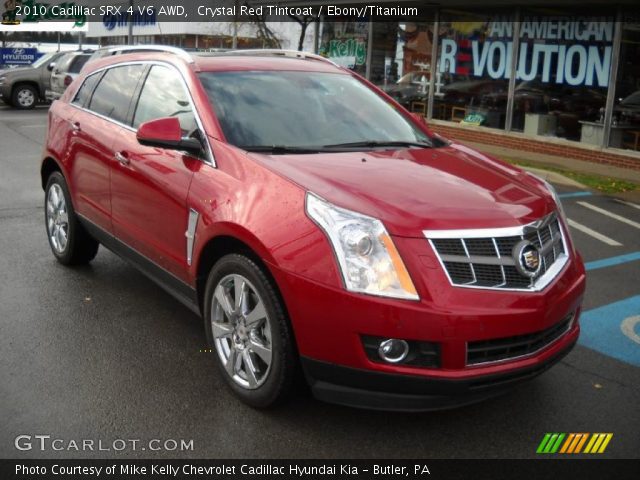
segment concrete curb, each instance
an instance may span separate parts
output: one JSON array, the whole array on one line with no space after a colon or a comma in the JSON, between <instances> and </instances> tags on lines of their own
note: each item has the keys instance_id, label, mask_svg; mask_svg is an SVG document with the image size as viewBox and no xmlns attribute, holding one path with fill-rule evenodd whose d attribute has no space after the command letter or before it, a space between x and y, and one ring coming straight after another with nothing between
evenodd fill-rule
<instances>
[{"instance_id":1,"label":"concrete curb","mask_svg":"<svg viewBox=\"0 0 640 480\"><path fill-rule=\"evenodd\" d=\"M587 189L589 188L582 184L559 173L542 169L526 166L519 166L519 167L540 177L551 183L583 189Z\"/></svg>"}]
</instances>

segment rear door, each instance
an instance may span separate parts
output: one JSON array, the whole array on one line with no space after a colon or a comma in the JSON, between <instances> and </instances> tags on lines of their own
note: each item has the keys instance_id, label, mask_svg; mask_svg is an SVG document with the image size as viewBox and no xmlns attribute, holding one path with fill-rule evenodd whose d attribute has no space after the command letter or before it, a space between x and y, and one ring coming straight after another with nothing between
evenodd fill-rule
<instances>
[{"instance_id":1,"label":"rear door","mask_svg":"<svg viewBox=\"0 0 640 480\"><path fill-rule=\"evenodd\" d=\"M186 236L189 210L187 204L188 191L193 174L202 164L201 160L180 151L139 145L135 131L142 122L165 117L178 117L185 137L198 129L190 97L180 73L169 65L154 64L150 68L139 94L131 120L133 129L125 132L114 141L115 156L112 161L111 190L113 227L115 236L178 278L187 281Z\"/></svg>"},{"instance_id":2,"label":"rear door","mask_svg":"<svg viewBox=\"0 0 640 480\"><path fill-rule=\"evenodd\" d=\"M126 132L131 132L131 127L125 124L132 98L145 69L143 65L114 66L106 71L88 76L71 103L78 109L72 120L73 138L70 144L70 157L74 163L71 169L74 203L76 211L108 233L112 232L110 186L111 167L114 156L114 141Z\"/></svg>"}]
</instances>

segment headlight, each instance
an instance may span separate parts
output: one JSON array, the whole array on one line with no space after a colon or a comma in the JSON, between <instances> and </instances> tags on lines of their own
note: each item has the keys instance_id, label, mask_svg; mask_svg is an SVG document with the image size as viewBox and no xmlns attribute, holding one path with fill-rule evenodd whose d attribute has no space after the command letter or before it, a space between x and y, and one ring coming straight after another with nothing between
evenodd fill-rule
<instances>
[{"instance_id":1,"label":"headlight","mask_svg":"<svg viewBox=\"0 0 640 480\"><path fill-rule=\"evenodd\" d=\"M564 230L567 238L571 238L570 233L568 226L568 221L561 201L556 190L549 182L542 178L536 175L528 173L543 183L552 196L559 212L561 220L564 225Z\"/></svg>"},{"instance_id":2,"label":"headlight","mask_svg":"<svg viewBox=\"0 0 640 480\"><path fill-rule=\"evenodd\" d=\"M328 236L335 252L346 288L349 291L395 298L418 300L419 297L407 270L391 238L383 225L379 220L335 206L308 192L306 198L306 212Z\"/></svg>"}]
</instances>

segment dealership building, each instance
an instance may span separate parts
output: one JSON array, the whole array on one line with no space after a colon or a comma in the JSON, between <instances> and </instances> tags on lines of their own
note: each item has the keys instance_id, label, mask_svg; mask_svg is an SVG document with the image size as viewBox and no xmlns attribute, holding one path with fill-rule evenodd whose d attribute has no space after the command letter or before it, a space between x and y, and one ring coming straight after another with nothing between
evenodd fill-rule
<instances>
[{"instance_id":1,"label":"dealership building","mask_svg":"<svg viewBox=\"0 0 640 480\"><path fill-rule=\"evenodd\" d=\"M489 1L481 10L476 2L449 0L445 2L405 2L399 0L388 5L419 5L420 17L382 21L381 17L356 20L324 17L319 26L316 47L318 52L364 75L413 111L426 116L433 130L458 140L607 164L640 171L640 11L634 2L604 4L602 0L576 3L565 0L527 2L517 1ZM331 4L368 5L359 1L335 2ZM300 1L279 1L279 5L302 5ZM303 5L325 5L329 2L312 2Z\"/></svg>"}]
</instances>

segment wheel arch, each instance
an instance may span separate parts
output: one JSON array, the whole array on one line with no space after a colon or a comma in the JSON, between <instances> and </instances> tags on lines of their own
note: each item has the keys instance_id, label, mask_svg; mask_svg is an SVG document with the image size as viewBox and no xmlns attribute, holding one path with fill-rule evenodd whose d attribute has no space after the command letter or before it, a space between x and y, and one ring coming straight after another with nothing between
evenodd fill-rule
<instances>
[{"instance_id":1,"label":"wheel arch","mask_svg":"<svg viewBox=\"0 0 640 480\"><path fill-rule=\"evenodd\" d=\"M57 171L61 173L66 181L66 176L60 164L51 156L46 156L43 160L41 164L40 172L41 178L41 185L43 190L45 189L49 176L53 173Z\"/></svg>"},{"instance_id":2,"label":"wheel arch","mask_svg":"<svg viewBox=\"0 0 640 480\"><path fill-rule=\"evenodd\" d=\"M264 261L266 248L254 237L248 240L246 235L239 235L237 231L233 232L226 228L207 239L199 250L197 258L195 276L196 274L196 288L200 309L204 312L204 292L209 272L215 263L224 256L232 253L243 254L252 260L263 269L266 274L276 287L276 289L282 300L280 289L274 277L271 272L267 262ZM267 256L267 261L271 260L270 256Z\"/></svg>"},{"instance_id":3,"label":"wheel arch","mask_svg":"<svg viewBox=\"0 0 640 480\"><path fill-rule=\"evenodd\" d=\"M37 81L31 80L18 80L12 85L11 90L11 96L12 98L16 89L22 85L27 85L33 87L35 90L39 101L43 98L43 92L41 92L40 85Z\"/></svg>"}]
</instances>

